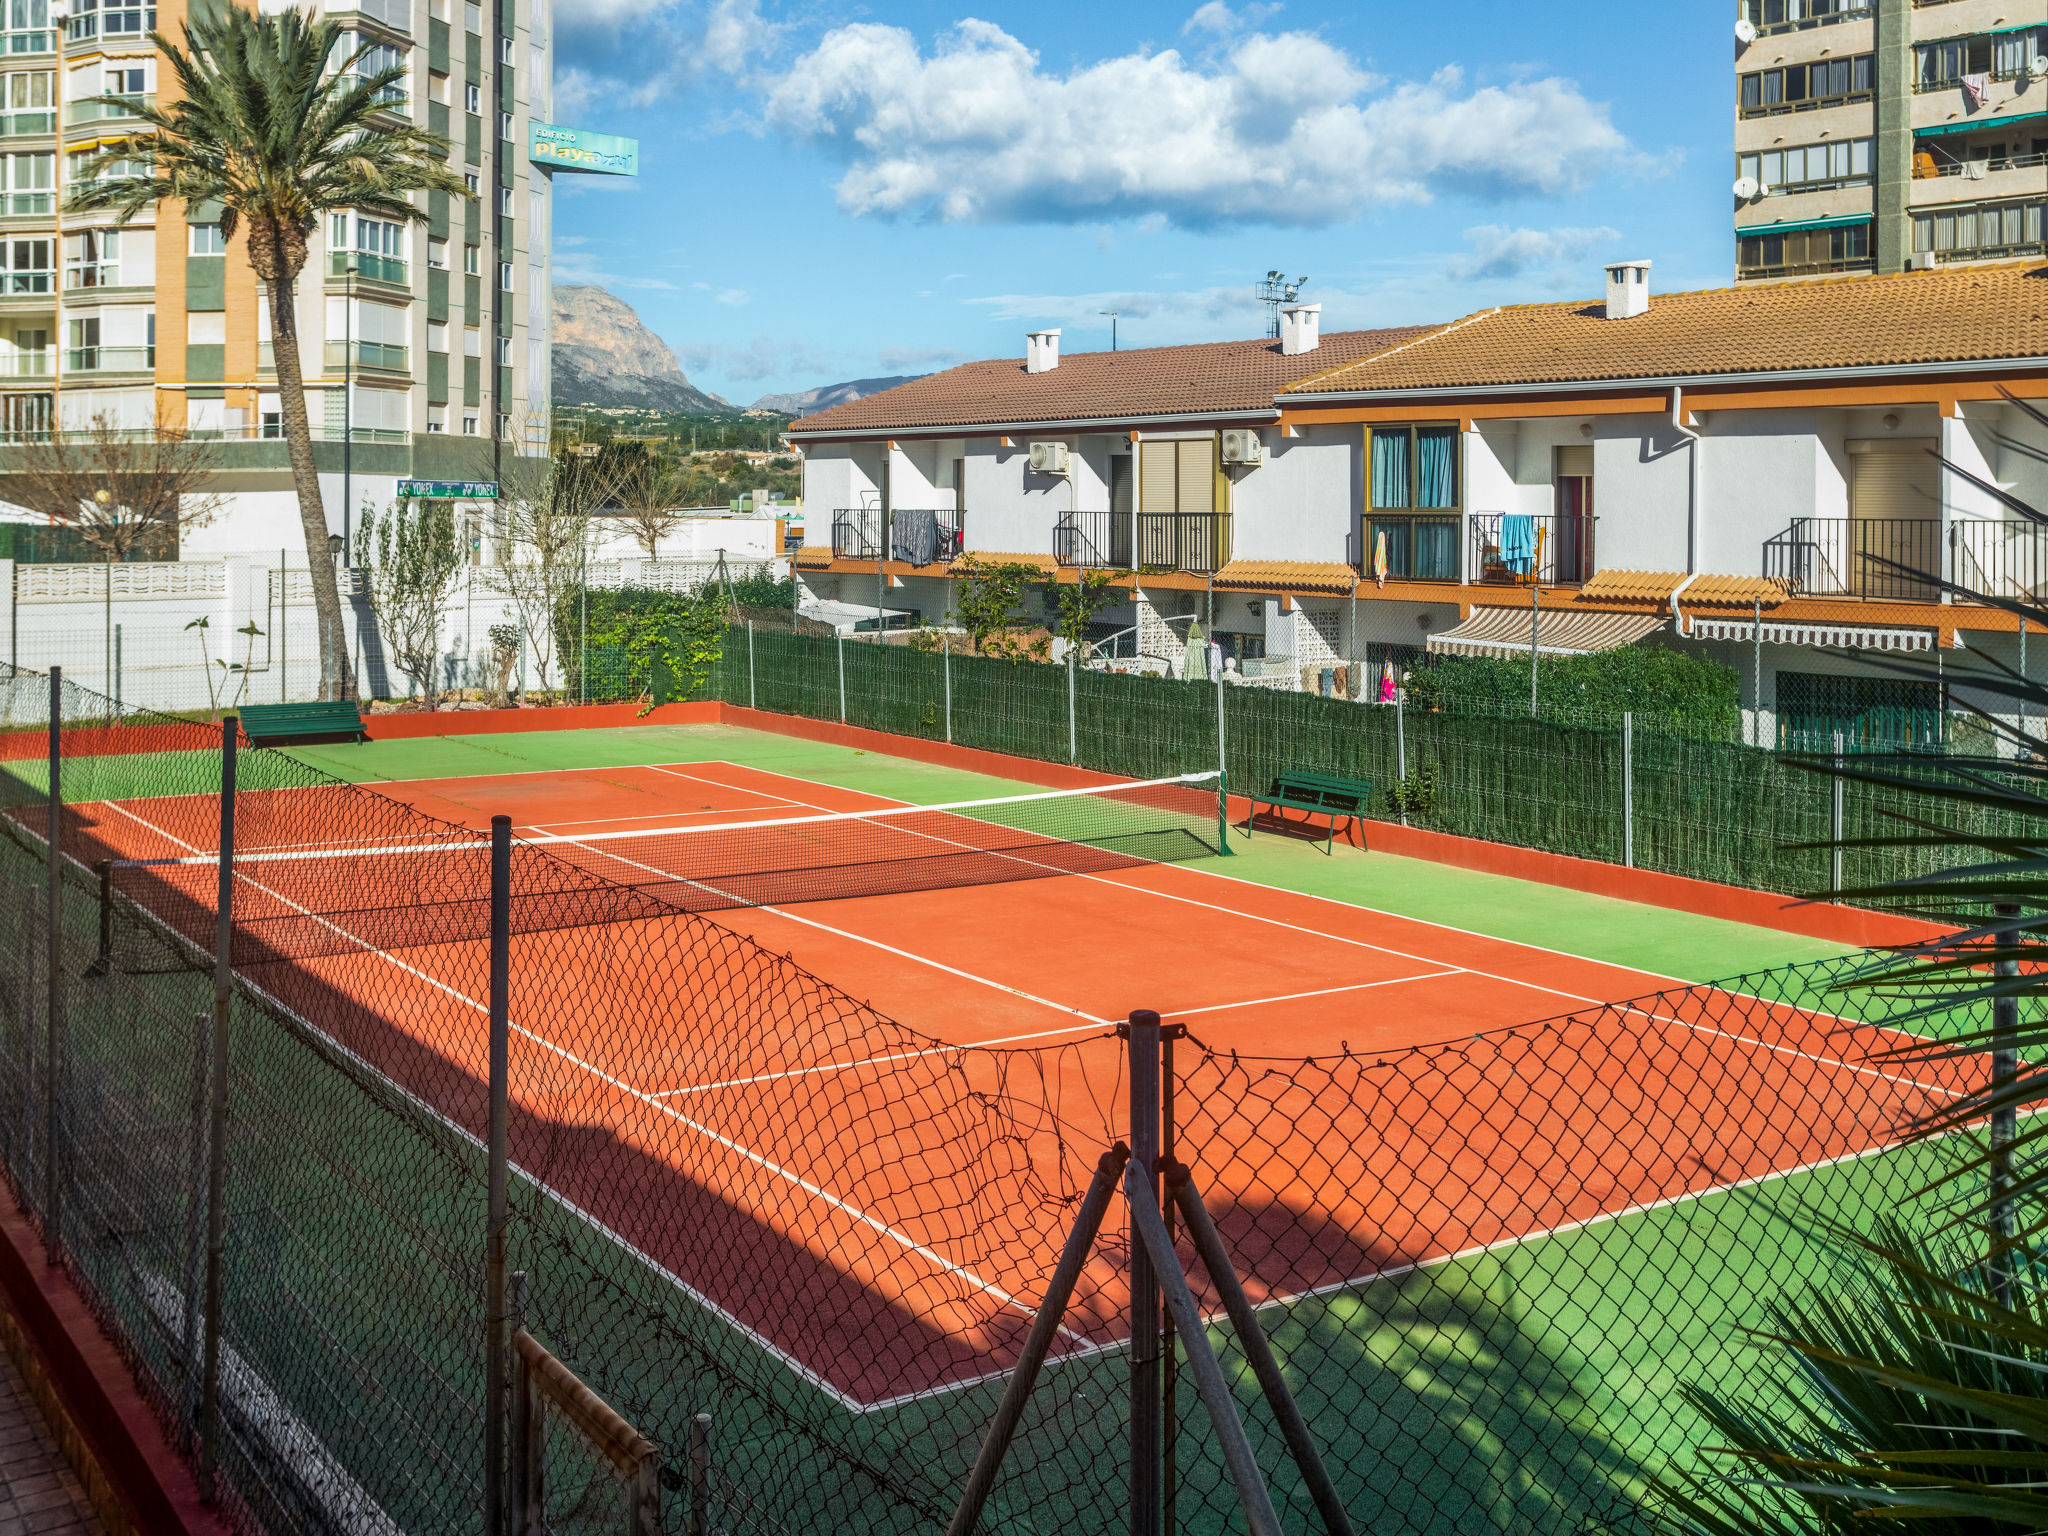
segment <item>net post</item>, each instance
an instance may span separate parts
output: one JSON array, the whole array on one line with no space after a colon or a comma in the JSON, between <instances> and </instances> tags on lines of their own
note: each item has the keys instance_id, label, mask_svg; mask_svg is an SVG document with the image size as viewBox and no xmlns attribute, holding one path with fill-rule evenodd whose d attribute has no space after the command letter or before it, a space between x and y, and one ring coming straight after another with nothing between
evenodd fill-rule
<instances>
[{"instance_id":1,"label":"net post","mask_svg":"<svg viewBox=\"0 0 2048 1536\"><path fill-rule=\"evenodd\" d=\"M1831 782L1831 811L1830 890L1837 893L1843 889L1843 852L1841 846L1845 828L1845 783L1842 773L1844 750L1844 735L1838 727L1832 732L1833 774Z\"/></svg>"},{"instance_id":2,"label":"net post","mask_svg":"<svg viewBox=\"0 0 2048 1536\"><path fill-rule=\"evenodd\" d=\"M708 1536L712 1528L710 1518L710 1438L712 1419L709 1413L699 1413L692 1416L689 1429L690 1479L690 1500L687 1515L687 1536Z\"/></svg>"},{"instance_id":3,"label":"net post","mask_svg":"<svg viewBox=\"0 0 2048 1536\"><path fill-rule=\"evenodd\" d=\"M44 1090L44 1230L46 1263L61 1264L63 1256L61 1145L61 1087L63 1075L62 855L61 830L63 804L61 778L62 734L62 667L52 666L49 673L48 776L46 804L46 1030Z\"/></svg>"},{"instance_id":4,"label":"net post","mask_svg":"<svg viewBox=\"0 0 2048 1536\"><path fill-rule=\"evenodd\" d=\"M1227 771L1219 772L1217 791L1218 815L1218 848L1221 856L1235 856L1228 842L1228 786Z\"/></svg>"},{"instance_id":5,"label":"net post","mask_svg":"<svg viewBox=\"0 0 2048 1536\"><path fill-rule=\"evenodd\" d=\"M201 1337L201 1295L204 1282L202 1261L208 1163L207 1112L211 1014L205 1010L193 1013L192 1063L188 1101L188 1161L187 1202L181 1282L182 1296L181 1339L184 1376L182 1406L187 1436L196 1434L201 1423L203 1367Z\"/></svg>"},{"instance_id":6,"label":"net post","mask_svg":"<svg viewBox=\"0 0 2048 1536\"><path fill-rule=\"evenodd\" d=\"M223 1296L223 1251L226 1216L227 1125L235 832L237 720L222 721L219 853L210 1063L210 1101L207 1155L207 1199L199 1481L202 1502L214 1503L221 1438L220 1367Z\"/></svg>"},{"instance_id":7,"label":"net post","mask_svg":"<svg viewBox=\"0 0 2048 1536\"><path fill-rule=\"evenodd\" d=\"M1397 681L1394 692L1397 758L1397 779L1404 791L1400 798L1400 820L1403 827L1408 825L1406 784L1408 776L1405 742L1405 711L1404 702L1405 688Z\"/></svg>"},{"instance_id":8,"label":"net post","mask_svg":"<svg viewBox=\"0 0 2048 1536\"><path fill-rule=\"evenodd\" d=\"M1178 1532L1177 1512L1178 1352L1174 1318L1170 1309L1162 1308L1160 1337L1161 1387L1161 1531L1168 1536ZM1186 1029L1178 1024L1161 1028L1160 1115L1160 1167L1169 1169L1177 1166L1174 1042ZM1163 1211L1169 1242L1176 1238L1177 1210L1169 1197Z\"/></svg>"},{"instance_id":9,"label":"net post","mask_svg":"<svg viewBox=\"0 0 2048 1536\"><path fill-rule=\"evenodd\" d=\"M1159 1353L1162 1301L1157 1265L1142 1236L1134 1209L1129 1225L1130 1263L1130 1401L1129 1536L1161 1536L1161 1375ZM1139 1009L1130 1014L1127 1029L1128 1051L1130 1164L1126 1178L1156 1190L1160 1123L1160 1021L1157 1012Z\"/></svg>"},{"instance_id":10,"label":"net post","mask_svg":"<svg viewBox=\"0 0 2048 1536\"><path fill-rule=\"evenodd\" d=\"M489 1003L489 1098L487 1144L486 1316L484 1536L504 1536L507 1318L506 1237L508 1195L507 1160L509 1049L509 973L510 817L496 814L491 821Z\"/></svg>"},{"instance_id":11,"label":"net post","mask_svg":"<svg viewBox=\"0 0 2048 1536\"><path fill-rule=\"evenodd\" d=\"M1224 684L1220 668L1216 681L1216 730L1217 766L1219 773L1227 771L1226 742L1226 718Z\"/></svg>"},{"instance_id":12,"label":"net post","mask_svg":"<svg viewBox=\"0 0 2048 1536\"><path fill-rule=\"evenodd\" d=\"M85 975L95 977L107 975L111 967L113 916L112 893L112 860L103 859L95 862L98 908L98 948L94 961L86 968Z\"/></svg>"},{"instance_id":13,"label":"net post","mask_svg":"<svg viewBox=\"0 0 2048 1536\"><path fill-rule=\"evenodd\" d=\"M1623 862L1625 867L1635 867L1634 843L1633 711L1625 711L1622 716L1621 751Z\"/></svg>"},{"instance_id":14,"label":"net post","mask_svg":"<svg viewBox=\"0 0 2048 1536\"><path fill-rule=\"evenodd\" d=\"M2010 1094L2019 1074L2018 1033L2018 998L2011 994L1993 997L1993 1009L1990 1135L1988 1164L1992 1245L1990 1268L1994 1300L2002 1307L2011 1306L2012 1252L2016 1214L2010 1196L2013 1177L2012 1147L2017 1135L2017 1107L2008 1096L2002 1103L1999 1096ZM1994 914L2001 927L1996 941L2001 949L2009 948L2020 937L2003 926L2021 915L2018 904L1995 903ZM1994 961L1993 972L1998 979L2016 978L2020 972L2017 957Z\"/></svg>"},{"instance_id":15,"label":"net post","mask_svg":"<svg viewBox=\"0 0 2048 1536\"><path fill-rule=\"evenodd\" d=\"M847 724L845 665L844 639L843 635L836 635L837 669L839 716L841 725Z\"/></svg>"},{"instance_id":16,"label":"net post","mask_svg":"<svg viewBox=\"0 0 2048 1536\"><path fill-rule=\"evenodd\" d=\"M1078 762L1075 648L1070 644L1067 655L1067 710L1069 761L1071 766Z\"/></svg>"},{"instance_id":17,"label":"net post","mask_svg":"<svg viewBox=\"0 0 2048 1536\"><path fill-rule=\"evenodd\" d=\"M753 620L749 619L747 625L747 652L749 695L749 709L757 708L757 701L755 675L754 636L755 625Z\"/></svg>"},{"instance_id":18,"label":"net post","mask_svg":"<svg viewBox=\"0 0 2048 1536\"><path fill-rule=\"evenodd\" d=\"M953 740L952 719L952 695L950 669L950 637L942 634L942 673L944 693L944 707L945 741L950 744Z\"/></svg>"}]
</instances>

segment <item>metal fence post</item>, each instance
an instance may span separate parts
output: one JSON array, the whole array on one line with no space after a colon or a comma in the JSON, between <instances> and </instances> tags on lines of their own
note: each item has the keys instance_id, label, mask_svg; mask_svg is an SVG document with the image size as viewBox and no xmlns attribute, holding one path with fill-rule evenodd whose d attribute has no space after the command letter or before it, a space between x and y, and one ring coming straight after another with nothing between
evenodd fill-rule
<instances>
[{"instance_id":1,"label":"metal fence post","mask_svg":"<svg viewBox=\"0 0 2048 1536\"><path fill-rule=\"evenodd\" d=\"M221 1437L220 1371L227 1145L229 1044L233 916L232 911L238 721L223 720L215 959L213 981L207 1186L207 1219L199 1483L202 1502L214 1503Z\"/></svg>"},{"instance_id":2,"label":"metal fence post","mask_svg":"<svg viewBox=\"0 0 2048 1536\"><path fill-rule=\"evenodd\" d=\"M1162 1304L1161 1281L1133 1216L1130 1222L1130 1451L1129 1490L1130 1536L1161 1536L1162 1409L1160 1348ZM1160 1118L1160 1022L1157 1012L1142 1010L1131 1012L1128 1025L1130 1174L1157 1186Z\"/></svg>"},{"instance_id":3,"label":"metal fence post","mask_svg":"<svg viewBox=\"0 0 2048 1536\"><path fill-rule=\"evenodd\" d=\"M1623 861L1625 867L1635 867L1634 843L1633 726L1633 712L1623 712L1622 719L1621 750Z\"/></svg>"},{"instance_id":4,"label":"metal fence post","mask_svg":"<svg viewBox=\"0 0 2048 1536\"><path fill-rule=\"evenodd\" d=\"M1405 688L1397 682L1394 694L1396 713L1397 781L1404 787L1401 798L1400 817L1402 825L1408 825L1406 782L1408 777L1405 744L1405 717L1404 700Z\"/></svg>"},{"instance_id":5,"label":"metal fence post","mask_svg":"<svg viewBox=\"0 0 2048 1536\"><path fill-rule=\"evenodd\" d=\"M1831 782L1831 820L1830 824L1831 850L1830 891L1839 892L1843 887L1843 852L1840 845L1844 835L1845 823L1845 781L1840 772L1843 765L1844 737L1840 728L1832 732L1833 765L1836 770Z\"/></svg>"},{"instance_id":6,"label":"metal fence post","mask_svg":"<svg viewBox=\"0 0 2048 1536\"><path fill-rule=\"evenodd\" d=\"M536 1508L534 1477L544 1451L538 1432L541 1415L534 1397L531 1368L523 1352L513 1351L511 1366L511 1425L508 1450L508 1511L511 1536L532 1536L545 1510ZM521 1270L509 1275L509 1333L514 1336L525 1329L529 1289L527 1271Z\"/></svg>"},{"instance_id":7,"label":"metal fence post","mask_svg":"<svg viewBox=\"0 0 2048 1536\"><path fill-rule=\"evenodd\" d=\"M203 1366L201 1341L202 1257L208 1171L207 1113L211 1023L211 1012L201 1011L193 1015L193 1058L188 1100L188 1197L181 1282L183 1291L181 1325L182 1362L185 1374L182 1407L188 1433L197 1434L201 1423Z\"/></svg>"},{"instance_id":8,"label":"metal fence post","mask_svg":"<svg viewBox=\"0 0 2048 1536\"><path fill-rule=\"evenodd\" d=\"M747 637L748 641L747 654L749 690L749 708L757 708L755 674L754 639L755 622L749 618L747 626Z\"/></svg>"},{"instance_id":9,"label":"metal fence post","mask_svg":"<svg viewBox=\"0 0 2048 1536\"><path fill-rule=\"evenodd\" d=\"M63 805L61 779L62 727L62 694L61 667L53 666L50 671L46 845L46 952L47 980L44 1097L45 1140L44 1155L44 1228L46 1261L55 1265L63 1258L61 1147L61 1095L63 1065L62 864L61 839Z\"/></svg>"},{"instance_id":10,"label":"metal fence post","mask_svg":"<svg viewBox=\"0 0 2048 1536\"><path fill-rule=\"evenodd\" d=\"M687 1519L688 1536L708 1536L712 1529L710 1517L710 1435L712 1420L708 1413L698 1413L691 1418L689 1431L690 1477L690 1498Z\"/></svg>"},{"instance_id":11,"label":"metal fence post","mask_svg":"<svg viewBox=\"0 0 2048 1536\"><path fill-rule=\"evenodd\" d=\"M117 622L113 627L113 651L112 686L113 712L117 721L122 716L123 626Z\"/></svg>"},{"instance_id":12,"label":"metal fence post","mask_svg":"<svg viewBox=\"0 0 2048 1536\"><path fill-rule=\"evenodd\" d=\"M509 816L496 815L491 822L489 1003L489 1081L486 1257L486 1377L484 1523L486 1536L504 1536L507 1318L506 1252L509 1041L509 931L511 822Z\"/></svg>"},{"instance_id":13,"label":"metal fence post","mask_svg":"<svg viewBox=\"0 0 2048 1536\"><path fill-rule=\"evenodd\" d=\"M1995 1101L1990 1116L1989 1152L1990 1222L1994 1247L1990 1266L1995 1301L2002 1307L2009 1306L2012 1268L2010 1249L2015 1231L2013 1203L2008 1199L2013 1175L2011 1147L2017 1136L2017 1105L2009 1099L1998 1103L1995 1095L2009 1091L2018 1074L2018 998L2009 994L1993 998L1992 1089ZM2016 957L1994 961L1994 974L2001 979L2018 977L2019 969ZM1996 903L1993 913L2001 924L2021 916L2019 905ZM1996 941L2002 950L2020 941L2020 935L2001 930Z\"/></svg>"},{"instance_id":14,"label":"metal fence post","mask_svg":"<svg viewBox=\"0 0 2048 1536\"><path fill-rule=\"evenodd\" d=\"M1073 764L1078 762L1075 649L1070 645L1067 655L1067 699L1069 762Z\"/></svg>"},{"instance_id":15,"label":"metal fence post","mask_svg":"<svg viewBox=\"0 0 2048 1536\"><path fill-rule=\"evenodd\" d=\"M1538 714L1538 674L1540 618L1540 588L1532 586L1532 624L1530 648L1531 672L1530 717L1535 719Z\"/></svg>"},{"instance_id":16,"label":"metal fence post","mask_svg":"<svg viewBox=\"0 0 2048 1536\"><path fill-rule=\"evenodd\" d=\"M950 672L950 643L949 636L942 635L942 671L944 694L944 712L945 740L949 743L953 740L952 719L952 696Z\"/></svg>"},{"instance_id":17,"label":"metal fence post","mask_svg":"<svg viewBox=\"0 0 2048 1536\"><path fill-rule=\"evenodd\" d=\"M1217 766L1219 773L1227 774L1227 756L1225 686L1220 670L1216 682L1216 716Z\"/></svg>"},{"instance_id":18,"label":"metal fence post","mask_svg":"<svg viewBox=\"0 0 2048 1536\"><path fill-rule=\"evenodd\" d=\"M836 635L839 717L842 724L847 723L844 635Z\"/></svg>"}]
</instances>

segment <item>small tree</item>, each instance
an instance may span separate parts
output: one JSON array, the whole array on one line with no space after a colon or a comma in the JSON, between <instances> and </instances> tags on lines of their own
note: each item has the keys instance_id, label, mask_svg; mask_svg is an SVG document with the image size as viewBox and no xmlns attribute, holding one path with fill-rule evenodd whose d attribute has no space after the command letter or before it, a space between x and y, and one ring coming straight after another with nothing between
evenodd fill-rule
<instances>
[{"instance_id":1,"label":"small tree","mask_svg":"<svg viewBox=\"0 0 2048 1536\"><path fill-rule=\"evenodd\" d=\"M1084 656L1090 629L1098 616L1122 599L1117 584L1125 573L1104 569L1081 569L1075 583L1058 583L1052 588L1056 615L1055 633L1076 655L1077 661Z\"/></svg>"},{"instance_id":2,"label":"small tree","mask_svg":"<svg viewBox=\"0 0 2048 1536\"><path fill-rule=\"evenodd\" d=\"M105 675L112 693L112 566L141 554L173 559L180 532L205 525L215 515L221 498L207 489L219 467L219 445L172 428L124 429L102 412L85 429L53 432L45 441L23 444L10 450L8 496L58 526L71 527L101 555L106 567L104 614Z\"/></svg>"},{"instance_id":3,"label":"small tree","mask_svg":"<svg viewBox=\"0 0 2048 1536\"><path fill-rule=\"evenodd\" d=\"M441 617L456 588L465 555L448 502L403 500L395 504L380 518L366 506L358 533L357 564L363 569L365 589L386 647L408 677L419 685L429 710L435 705Z\"/></svg>"},{"instance_id":4,"label":"small tree","mask_svg":"<svg viewBox=\"0 0 2048 1536\"><path fill-rule=\"evenodd\" d=\"M636 540L650 560L658 558L660 540L671 535L683 520L679 505L683 489L683 473L676 464L650 449L625 463L617 473L615 492L618 504L625 509Z\"/></svg>"},{"instance_id":5,"label":"small tree","mask_svg":"<svg viewBox=\"0 0 2048 1536\"><path fill-rule=\"evenodd\" d=\"M510 705L512 692L511 679L518 662L521 640L521 632L518 626L509 624L496 624L489 627L488 632L498 676L497 690L501 703Z\"/></svg>"},{"instance_id":6,"label":"small tree","mask_svg":"<svg viewBox=\"0 0 2048 1536\"><path fill-rule=\"evenodd\" d=\"M1026 591L1039 579L1041 573L1031 566L1015 562L993 564L970 559L963 564L954 606L955 616L967 632L975 653L1013 660L1042 659L1048 647L1043 639L1030 646L1017 636L1016 612Z\"/></svg>"},{"instance_id":7,"label":"small tree","mask_svg":"<svg viewBox=\"0 0 2048 1536\"><path fill-rule=\"evenodd\" d=\"M500 573L533 649L540 688L548 689L557 647L557 620L584 581L591 516L611 500L616 489L616 461L605 457L587 458L558 451L550 457L513 457L503 460L499 473L504 563Z\"/></svg>"}]
</instances>

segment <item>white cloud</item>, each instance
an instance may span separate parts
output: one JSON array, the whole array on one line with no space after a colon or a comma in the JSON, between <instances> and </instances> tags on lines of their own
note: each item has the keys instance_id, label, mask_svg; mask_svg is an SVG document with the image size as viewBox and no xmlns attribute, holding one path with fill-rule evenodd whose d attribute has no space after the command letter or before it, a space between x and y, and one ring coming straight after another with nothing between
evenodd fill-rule
<instances>
[{"instance_id":1,"label":"white cloud","mask_svg":"<svg viewBox=\"0 0 2048 1536\"><path fill-rule=\"evenodd\" d=\"M970 360L972 354L954 348L940 347L891 347L880 350L875 359L883 375L891 376L906 373L923 373L951 367Z\"/></svg>"},{"instance_id":2,"label":"white cloud","mask_svg":"<svg viewBox=\"0 0 2048 1536\"><path fill-rule=\"evenodd\" d=\"M1229 334L1254 335L1264 319L1264 310L1248 284L1192 290L1110 291L1075 294L1014 293L985 296L963 301L985 309L992 320L1038 324L1055 322L1081 330L1108 332L1111 325L1102 312L1117 310L1121 336L1133 345L1157 345L1197 339L1215 339L1221 327Z\"/></svg>"},{"instance_id":3,"label":"white cloud","mask_svg":"<svg viewBox=\"0 0 2048 1536\"><path fill-rule=\"evenodd\" d=\"M728 72L738 72L745 68L750 55L764 52L772 46L777 29L759 15L758 0L717 0L707 20L701 50L701 63L707 67Z\"/></svg>"},{"instance_id":4,"label":"white cloud","mask_svg":"<svg viewBox=\"0 0 2048 1536\"><path fill-rule=\"evenodd\" d=\"M1279 12L1284 7L1277 3L1250 3L1234 11L1221 0L1208 0L1189 17L1182 30L1184 35L1207 31L1223 37L1233 35Z\"/></svg>"},{"instance_id":5,"label":"white cloud","mask_svg":"<svg viewBox=\"0 0 2048 1536\"><path fill-rule=\"evenodd\" d=\"M1575 270L1595 248L1621 239L1620 231L1604 226L1585 228L1564 227L1545 230L1484 224L1465 230L1463 235L1475 250L1458 264L1459 274L1472 279L1513 278L1533 271L1575 276L1586 287L1587 274Z\"/></svg>"},{"instance_id":6,"label":"white cloud","mask_svg":"<svg viewBox=\"0 0 2048 1536\"><path fill-rule=\"evenodd\" d=\"M572 4L556 8L555 21L563 31L608 31L627 23L643 20L673 9L675 0L573 0Z\"/></svg>"},{"instance_id":7,"label":"white cloud","mask_svg":"<svg viewBox=\"0 0 2048 1536\"><path fill-rule=\"evenodd\" d=\"M1342 50L1304 32L1242 35L1214 58L1191 62L1176 50L1116 56L1062 75L1041 70L1037 53L992 23L965 19L926 51L902 28L863 23L835 28L769 85L765 118L780 130L845 162L837 199L849 214L955 222L1144 220L1198 229L1249 222L1318 227L1348 220L1378 204L1427 201L1447 191L1486 197L1573 191L1629 151L1606 111L1567 80L1547 78L1467 90L1457 69L1389 89Z\"/></svg>"},{"instance_id":8,"label":"white cloud","mask_svg":"<svg viewBox=\"0 0 2048 1536\"><path fill-rule=\"evenodd\" d=\"M750 294L745 290L733 288L719 290L715 296L717 303L729 306L741 306L750 302Z\"/></svg>"}]
</instances>

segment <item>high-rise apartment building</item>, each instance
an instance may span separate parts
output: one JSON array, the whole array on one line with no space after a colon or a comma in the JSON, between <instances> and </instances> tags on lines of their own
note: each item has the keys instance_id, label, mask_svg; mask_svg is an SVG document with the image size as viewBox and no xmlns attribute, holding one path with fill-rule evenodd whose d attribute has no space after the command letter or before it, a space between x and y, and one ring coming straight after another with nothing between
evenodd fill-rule
<instances>
[{"instance_id":1,"label":"high-rise apartment building","mask_svg":"<svg viewBox=\"0 0 2048 1536\"><path fill-rule=\"evenodd\" d=\"M549 115L552 71L548 0L299 0L346 24L344 48L372 45L356 70L405 69L384 109L441 133L471 195L415 194L425 221L407 226L342 211L319 228L296 294L308 403L330 527L338 533L363 504L386 505L401 478L480 480L500 455L544 448L548 377L550 177L528 166L528 125ZM110 214L66 214L64 196L96 152L130 133L134 121L99 96L157 99L174 84L147 35L155 27L176 38L192 0L0 0L0 445L105 418L137 433L171 427L221 438L226 500L211 525L187 535L187 549L254 550L302 543L282 432L267 306L238 236L224 241L215 208L169 203L121 228Z\"/></svg>"},{"instance_id":2,"label":"high-rise apartment building","mask_svg":"<svg viewBox=\"0 0 2048 1536\"><path fill-rule=\"evenodd\" d=\"M2040 253L2048 236L2048 0L1741 0L1735 25L1736 78L1734 210L1737 280L1764 280L1858 271L1890 272Z\"/></svg>"}]
</instances>

